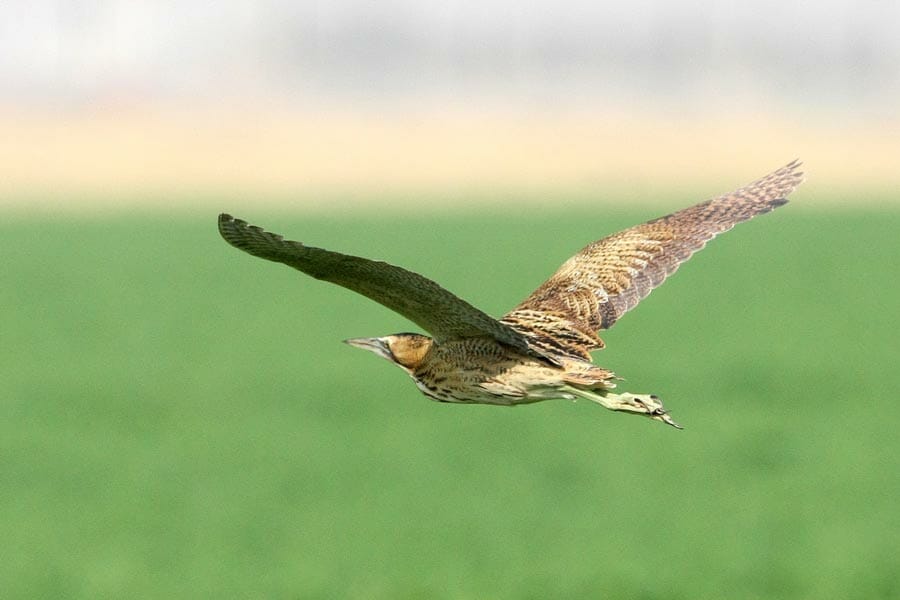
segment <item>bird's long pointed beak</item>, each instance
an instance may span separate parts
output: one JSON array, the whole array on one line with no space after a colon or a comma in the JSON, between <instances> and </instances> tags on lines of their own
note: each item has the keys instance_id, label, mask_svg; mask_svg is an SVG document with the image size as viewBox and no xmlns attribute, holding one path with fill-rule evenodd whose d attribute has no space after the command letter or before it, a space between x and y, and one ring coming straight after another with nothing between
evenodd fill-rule
<instances>
[{"instance_id":1,"label":"bird's long pointed beak","mask_svg":"<svg viewBox=\"0 0 900 600\"><path fill-rule=\"evenodd\" d=\"M343 340L346 344L373 352L385 358L390 359L391 353L387 343L381 338L354 338Z\"/></svg>"}]
</instances>

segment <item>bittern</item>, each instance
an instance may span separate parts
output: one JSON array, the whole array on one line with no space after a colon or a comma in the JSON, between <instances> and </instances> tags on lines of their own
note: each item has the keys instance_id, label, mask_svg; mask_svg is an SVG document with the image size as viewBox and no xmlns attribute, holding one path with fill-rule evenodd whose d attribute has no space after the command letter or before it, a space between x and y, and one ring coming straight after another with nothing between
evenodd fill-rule
<instances>
[{"instance_id":1,"label":"bittern","mask_svg":"<svg viewBox=\"0 0 900 600\"><path fill-rule=\"evenodd\" d=\"M218 226L222 237L231 245L257 257L285 264L314 277L349 288L399 313L431 334L401 333L380 337L349 339L348 344L374 352L404 370L427 397L441 402L507 405L525 404L551 399L588 399L614 411L643 415L679 428L656 395L613 392L617 378L613 372L593 364L590 352L605 347L597 331L608 329L712 238L737 224L787 203L786 197L803 181L796 161L738 190L614 234L590 244L566 261L552 276L503 318L495 319L420 274L387 263L316 248L271 233L226 214L219 215Z\"/></svg>"}]
</instances>

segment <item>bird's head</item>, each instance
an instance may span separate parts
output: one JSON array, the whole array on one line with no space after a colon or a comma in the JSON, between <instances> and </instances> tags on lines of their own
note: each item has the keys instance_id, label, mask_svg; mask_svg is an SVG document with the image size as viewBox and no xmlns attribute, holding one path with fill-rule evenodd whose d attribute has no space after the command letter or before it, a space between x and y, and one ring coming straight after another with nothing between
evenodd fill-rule
<instances>
[{"instance_id":1,"label":"bird's head","mask_svg":"<svg viewBox=\"0 0 900 600\"><path fill-rule=\"evenodd\" d=\"M409 371L415 369L422 361L430 349L433 342L432 338L423 335L412 333L400 333L397 334L373 338L357 338L345 340L347 344L370 351L388 360Z\"/></svg>"}]
</instances>

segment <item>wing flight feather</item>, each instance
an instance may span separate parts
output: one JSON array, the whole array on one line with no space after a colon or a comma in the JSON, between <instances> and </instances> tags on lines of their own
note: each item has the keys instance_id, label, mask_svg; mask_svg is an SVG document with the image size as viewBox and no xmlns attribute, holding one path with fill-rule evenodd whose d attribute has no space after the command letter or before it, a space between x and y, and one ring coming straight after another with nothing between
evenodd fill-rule
<instances>
[{"instance_id":1,"label":"wing flight feather","mask_svg":"<svg viewBox=\"0 0 900 600\"><path fill-rule=\"evenodd\" d=\"M712 238L741 222L785 204L788 196L803 180L799 161L795 161L738 190L614 234L590 244L568 260L545 282L501 320L518 329L535 335L543 327L539 321L552 321L554 330L568 328L571 338L582 340L565 343L563 349L574 356L589 357L589 351L603 346L595 332L611 327L621 316L634 307Z\"/></svg>"},{"instance_id":2,"label":"wing flight feather","mask_svg":"<svg viewBox=\"0 0 900 600\"><path fill-rule=\"evenodd\" d=\"M288 265L313 277L345 287L371 299L400 314L432 334L438 341L455 337L492 337L501 342L524 351L530 350L522 334L486 314L429 279L411 271L383 262L339 253L305 245L299 242L284 240L282 236L271 233L226 214L220 214L218 222L219 232L229 244L254 256Z\"/></svg>"}]
</instances>

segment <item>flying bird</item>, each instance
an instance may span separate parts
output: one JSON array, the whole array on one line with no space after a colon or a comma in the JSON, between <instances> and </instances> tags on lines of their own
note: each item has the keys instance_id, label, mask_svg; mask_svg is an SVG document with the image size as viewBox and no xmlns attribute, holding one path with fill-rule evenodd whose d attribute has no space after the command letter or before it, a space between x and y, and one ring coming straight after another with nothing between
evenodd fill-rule
<instances>
[{"instance_id":1,"label":"flying bird","mask_svg":"<svg viewBox=\"0 0 900 600\"><path fill-rule=\"evenodd\" d=\"M440 402L500 405L519 405L551 399L588 399L614 411L647 416L680 429L655 394L613 393L617 378L613 372L592 363L591 351L605 347L597 332L611 327L712 238L737 224L787 203L787 197L804 179L797 160L738 190L633 227L591 243L561 265L557 271L514 309L497 320L422 275L387 263L326 250L291 241L226 214L219 215L218 230L227 243L254 256L285 264L314 277L348 288L398 312L430 334L408 333L345 340L347 344L374 352L404 370L427 397Z\"/></svg>"}]
</instances>

